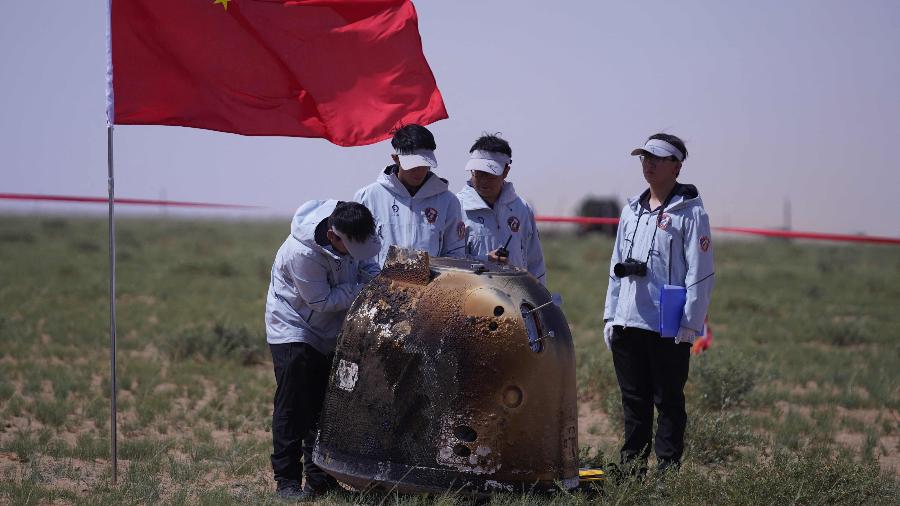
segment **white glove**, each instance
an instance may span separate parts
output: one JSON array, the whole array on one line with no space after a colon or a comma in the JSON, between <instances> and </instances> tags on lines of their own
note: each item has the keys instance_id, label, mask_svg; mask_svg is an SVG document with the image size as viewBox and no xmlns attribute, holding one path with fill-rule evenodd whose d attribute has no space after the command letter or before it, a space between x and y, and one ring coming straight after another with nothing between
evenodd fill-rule
<instances>
[{"instance_id":1,"label":"white glove","mask_svg":"<svg viewBox=\"0 0 900 506\"><path fill-rule=\"evenodd\" d=\"M606 345L609 350L611 350L611 342L613 334L613 324L611 320L605 324L604 331L604 340Z\"/></svg>"},{"instance_id":2,"label":"white glove","mask_svg":"<svg viewBox=\"0 0 900 506\"><path fill-rule=\"evenodd\" d=\"M689 343L693 342L693 341L696 336L696 331L685 327L680 327L678 332L674 339L675 344L679 344L683 342Z\"/></svg>"}]
</instances>

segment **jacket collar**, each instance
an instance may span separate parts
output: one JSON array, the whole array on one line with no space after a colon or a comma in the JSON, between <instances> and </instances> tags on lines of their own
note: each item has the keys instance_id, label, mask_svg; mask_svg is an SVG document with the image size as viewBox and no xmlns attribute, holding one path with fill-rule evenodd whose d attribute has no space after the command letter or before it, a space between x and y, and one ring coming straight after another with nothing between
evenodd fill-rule
<instances>
[{"instance_id":1,"label":"jacket collar","mask_svg":"<svg viewBox=\"0 0 900 506\"><path fill-rule=\"evenodd\" d=\"M699 192L695 185L689 184L676 183L676 185L673 189L673 196L664 210L666 212L670 212L694 205L699 204ZM641 213L641 203L649 198L650 192L649 188L640 194L628 200L628 204L631 208L634 214L637 215Z\"/></svg>"},{"instance_id":2,"label":"jacket collar","mask_svg":"<svg viewBox=\"0 0 900 506\"><path fill-rule=\"evenodd\" d=\"M421 188L412 197L397 176L398 166L394 164L386 167L378 177L377 182L387 189L391 193L398 197L405 198L425 199L439 194L449 190L449 186L447 180L439 177L433 172L429 172Z\"/></svg>"},{"instance_id":3,"label":"jacket collar","mask_svg":"<svg viewBox=\"0 0 900 506\"><path fill-rule=\"evenodd\" d=\"M472 211L482 209L489 209L491 208L483 199L471 185L469 180L458 194L464 211ZM510 181L505 181L501 189L501 191L495 204L507 204L517 199L518 197L513 185Z\"/></svg>"}]
</instances>

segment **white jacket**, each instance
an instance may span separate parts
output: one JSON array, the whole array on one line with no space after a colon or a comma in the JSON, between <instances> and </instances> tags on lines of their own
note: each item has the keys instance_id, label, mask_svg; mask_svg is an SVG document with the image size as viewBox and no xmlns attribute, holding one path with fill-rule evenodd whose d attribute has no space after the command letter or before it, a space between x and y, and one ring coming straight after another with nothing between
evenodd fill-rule
<instances>
[{"instance_id":1,"label":"white jacket","mask_svg":"<svg viewBox=\"0 0 900 506\"><path fill-rule=\"evenodd\" d=\"M467 234L466 254L485 262L488 253L505 245L508 239L509 264L525 269L542 283L546 280L544 260L533 210L525 201L518 197L511 182L504 182L500 195L492 208L488 206L474 188L468 182L457 195L464 211Z\"/></svg>"},{"instance_id":2,"label":"white jacket","mask_svg":"<svg viewBox=\"0 0 900 506\"><path fill-rule=\"evenodd\" d=\"M377 259L378 266L383 265L391 244L427 252L432 256L464 257L465 251L465 226L459 201L448 189L448 182L431 172L413 197L396 176L397 165L391 165L383 171L375 182L359 190L354 197L355 201L363 204L374 214L378 234L383 247Z\"/></svg>"},{"instance_id":3,"label":"white jacket","mask_svg":"<svg viewBox=\"0 0 900 506\"><path fill-rule=\"evenodd\" d=\"M271 279L266 302L266 326L267 342L274 345L295 342L307 342L322 354L334 352L337 337L347 310L366 282L379 273L378 265L371 259L359 262L334 250L325 236L327 225L320 227L318 242L316 237L317 227L335 210L338 200L317 201L313 200L305 203L298 208L292 222L291 233L278 250L271 272Z\"/></svg>"},{"instance_id":4,"label":"white jacket","mask_svg":"<svg viewBox=\"0 0 900 506\"><path fill-rule=\"evenodd\" d=\"M678 184L674 195L658 221L659 211L642 211L640 201L648 195L649 189L639 196L631 198L622 211L610 264L609 281L603 320L611 320L614 325L633 327L659 332L659 292L664 284L687 287L687 298L680 325L702 334L714 282L713 255L709 221L698 192L694 185ZM634 243L631 256L638 261L647 261L649 251L648 271L646 276L616 277L613 271L614 264L625 261L633 239Z\"/></svg>"}]
</instances>

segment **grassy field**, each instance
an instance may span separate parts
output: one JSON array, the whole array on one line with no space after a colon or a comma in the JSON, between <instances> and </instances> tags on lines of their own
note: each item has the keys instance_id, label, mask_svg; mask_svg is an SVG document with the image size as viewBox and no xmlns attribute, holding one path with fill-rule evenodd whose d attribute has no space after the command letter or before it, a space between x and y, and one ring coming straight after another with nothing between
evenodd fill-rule
<instances>
[{"instance_id":1,"label":"grassy field","mask_svg":"<svg viewBox=\"0 0 900 506\"><path fill-rule=\"evenodd\" d=\"M102 220L0 215L0 503L128 504L133 503L207 504L274 503L269 464L271 399L275 384L262 325L265 295L273 255L288 231L289 223L196 222L128 219L118 222L118 287L120 483L111 488L107 441L109 428L108 325L106 225ZM679 473L609 484L600 499L565 493L553 497L496 496L490 504L648 504L898 504L900 498L900 250L891 246L854 246L765 241L718 240L716 247L717 281L710 317L715 336L712 348L692 361L687 393L690 419L686 463ZM602 344L601 323L610 240L546 233L544 239L551 291L560 291L577 346L581 444L585 462L602 463L615 460L620 442L621 410L610 355ZM385 498L389 504L461 503L462 499L449 495L436 498ZM326 498L326 503L380 503L384 497L347 495Z\"/></svg>"}]
</instances>

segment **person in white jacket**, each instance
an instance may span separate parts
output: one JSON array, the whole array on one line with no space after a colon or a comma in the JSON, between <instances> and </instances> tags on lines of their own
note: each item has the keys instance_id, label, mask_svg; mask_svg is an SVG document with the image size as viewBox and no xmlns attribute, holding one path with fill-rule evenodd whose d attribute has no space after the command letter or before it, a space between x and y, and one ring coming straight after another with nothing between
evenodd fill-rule
<instances>
[{"instance_id":1,"label":"person in white jacket","mask_svg":"<svg viewBox=\"0 0 900 506\"><path fill-rule=\"evenodd\" d=\"M658 414L654 449L660 470L679 466L684 448L684 434L687 421L684 390L688 375L691 344L703 329L714 281L713 256L709 220L696 187L676 181L688 153L683 141L674 135L660 133L650 137L643 146L634 150L631 155L639 155L644 177L650 188L630 200L622 210L610 264L609 279L604 315L604 338L611 351L622 398L625 438L621 451L621 463L636 466L634 471L645 473L653 432L654 404ZM677 335L669 338L661 337L659 301L663 284L686 287L686 301Z\"/></svg>"},{"instance_id":2,"label":"person in white jacket","mask_svg":"<svg viewBox=\"0 0 900 506\"><path fill-rule=\"evenodd\" d=\"M383 245L377 259L378 265L383 265L391 245L428 252L432 256L464 257L465 251L465 231L460 204L454 194L450 192L446 180L438 177L431 169L438 167L434 151L437 145L430 131L421 125L410 124L400 128L394 133L391 143L395 151L392 157L394 163L384 169L375 182L359 190L354 196L354 200L363 204L370 209L377 222L377 233Z\"/></svg>"},{"instance_id":3,"label":"person in white jacket","mask_svg":"<svg viewBox=\"0 0 900 506\"><path fill-rule=\"evenodd\" d=\"M525 269L542 283L546 283L546 273L540 240L532 208L516 194L513 184L506 180L511 168L511 147L507 141L496 135L484 135L477 139L470 149L470 158L466 165L471 178L457 195L463 208L467 232L466 255L480 260L512 265Z\"/></svg>"},{"instance_id":4,"label":"person in white jacket","mask_svg":"<svg viewBox=\"0 0 900 506\"><path fill-rule=\"evenodd\" d=\"M272 426L273 448L271 459L278 496L287 499L308 499L324 493L338 486L336 481L313 463L312 456L316 428L325 394L338 334L347 310L366 282L379 273L379 266L372 260L380 250L373 217L367 207L354 202L323 201L313 200L300 205L294 216L290 234L278 250L272 269L266 304L265 320L267 340L272 356L276 382ZM304 487L300 486L301 470L305 480Z\"/></svg>"}]
</instances>

